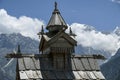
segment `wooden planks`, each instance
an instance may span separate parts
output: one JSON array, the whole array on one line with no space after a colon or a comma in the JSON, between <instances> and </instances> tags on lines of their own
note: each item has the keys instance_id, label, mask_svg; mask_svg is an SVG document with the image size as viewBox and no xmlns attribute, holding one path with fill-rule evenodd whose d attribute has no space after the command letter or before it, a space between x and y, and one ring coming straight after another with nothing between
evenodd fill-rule
<instances>
[{"instance_id":1,"label":"wooden planks","mask_svg":"<svg viewBox=\"0 0 120 80\"><path fill-rule=\"evenodd\" d=\"M32 57L22 57L24 58L19 58L18 61L18 65L19 69L20 79L24 79L28 80L33 79L39 80L44 79L71 79L92 80L100 79L104 80L105 79L101 72L100 73L98 62L97 64L97 60L98 59L88 58L72 57L70 60L70 66L68 67L73 66L70 69L64 70L61 69L61 70L54 69L54 67L52 67L51 63L52 63L50 59L46 57L45 58L41 57L42 58Z\"/></svg>"}]
</instances>

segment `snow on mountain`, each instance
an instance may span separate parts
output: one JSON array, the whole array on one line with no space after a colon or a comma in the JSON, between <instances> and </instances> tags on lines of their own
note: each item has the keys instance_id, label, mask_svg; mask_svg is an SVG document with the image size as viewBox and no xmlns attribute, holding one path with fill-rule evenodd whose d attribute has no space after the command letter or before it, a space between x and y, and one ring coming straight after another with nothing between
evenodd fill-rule
<instances>
[{"instance_id":1,"label":"snow on mountain","mask_svg":"<svg viewBox=\"0 0 120 80\"><path fill-rule=\"evenodd\" d=\"M12 49L16 48L17 45L20 44L23 51L24 53L26 49L34 50L32 51L33 53L35 50L38 51L38 49L36 49L38 46L38 41L32 39L28 37L25 37L18 33L15 33L11 34L0 34L0 49L4 48L8 49ZM38 53L39 52L37 52L37 53Z\"/></svg>"},{"instance_id":2,"label":"snow on mountain","mask_svg":"<svg viewBox=\"0 0 120 80\"><path fill-rule=\"evenodd\" d=\"M15 72L16 64L16 60L14 60L10 63L8 64L10 65L4 66L9 62L10 58L8 61L5 57L5 55L8 53L10 53L18 49L16 49L18 44L22 45L21 46L21 51L24 53L34 53L32 54L36 53L36 54L40 52L38 50L39 42L35 40L28 37L25 37L18 33L17 34L15 33L11 34L0 34L0 80L2 79L3 80L15 80Z\"/></svg>"},{"instance_id":3,"label":"snow on mountain","mask_svg":"<svg viewBox=\"0 0 120 80\"><path fill-rule=\"evenodd\" d=\"M76 39L78 43L78 46L75 48L76 52L74 53L79 54L101 54L108 58L110 58L113 53L112 54L111 50L116 50L119 46L119 38L120 36L116 34L116 31L119 32L119 29L114 30L114 31L115 32L106 34L99 31L96 31L94 27L87 25L75 23L69 26L72 28L73 33L77 34ZM15 63L16 63L14 59L7 67L3 68L7 63L8 62L4 57L6 54L7 53L13 52L13 50L16 50L17 45L20 44L21 46L21 51L24 53L39 53L38 51L39 41L34 40L29 37L25 37L18 33L15 33L11 34L0 34L0 53L0 79L2 78L4 80L15 80ZM117 70L113 69L116 65L117 68L115 69L119 69L119 62L116 61L119 61L119 52L118 54L119 50L112 58L102 65L101 69L103 72L105 76L108 80L110 80L110 78L108 78L111 74L107 73L110 68L111 73L116 72L116 74L119 73ZM118 78L116 79L111 79L112 80L119 80ZM113 76L115 76L114 73ZM109 69L108 67L109 65ZM6 72L7 70L7 74Z\"/></svg>"},{"instance_id":4,"label":"snow on mountain","mask_svg":"<svg viewBox=\"0 0 120 80\"><path fill-rule=\"evenodd\" d=\"M18 33L19 34L14 33L12 34L0 34L0 53L1 51L0 56L0 79L5 80L15 80L15 68L16 64L14 63L16 63L14 59L8 66L4 68L4 67L7 63L8 62L5 58L4 56L8 53L13 52L13 50L16 50L17 45L20 44L21 46L21 51L24 53L38 53L38 49L39 41L37 41L28 37L25 37ZM110 56L110 53L106 52L102 50L96 50L92 48L88 47L84 47L80 45L79 44L76 48L76 54L102 54L108 57Z\"/></svg>"},{"instance_id":5,"label":"snow on mountain","mask_svg":"<svg viewBox=\"0 0 120 80\"><path fill-rule=\"evenodd\" d=\"M113 33L114 33L119 36L120 36L120 27L117 26L114 30Z\"/></svg>"},{"instance_id":6,"label":"snow on mountain","mask_svg":"<svg viewBox=\"0 0 120 80\"><path fill-rule=\"evenodd\" d=\"M104 76L105 76L106 80L120 80L120 66L119 68L120 65L120 46L117 47L119 48L116 52L115 55L114 55L103 64L101 65L101 69ZM115 34L118 38L118 45L120 41L120 27L117 26L112 33L113 34Z\"/></svg>"},{"instance_id":7,"label":"snow on mountain","mask_svg":"<svg viewBox=\"0 0 120 80\"><path fill-rule=\"evenodd\" d=\"M78 45L80 45L84 47L91 47L96 50L101 50L106 51L112 54L109 55L114 55L117 50L120 46L119 36L113 33L108 33L106 34L100 31L98 31L93 27L88 25L76 23L71 24L70 27L72 28L73 34L74 32L77 36L76 35L76 39L78 43Z\"/></svg>"}]
</instances>

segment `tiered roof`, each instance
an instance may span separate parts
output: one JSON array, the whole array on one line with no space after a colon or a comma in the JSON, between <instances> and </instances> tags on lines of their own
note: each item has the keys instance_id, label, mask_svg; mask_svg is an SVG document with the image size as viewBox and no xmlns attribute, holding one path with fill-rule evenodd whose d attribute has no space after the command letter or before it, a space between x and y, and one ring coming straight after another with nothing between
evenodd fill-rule
<instances>
[{"instance_id":1,"label":"tiered roof","mask_svg":"<svg viewBox=\"0 0 120 80\"><path fill-rule=\"evenodd\" d=\"M10 58L17 58L16 76L16 80L32 80L51 79L55 79L57 80L61 79L70 80L68 79L75 80L105 80L105 79L100 70L100 68L98 62L99 59L105 59L104 56L98 55L77 55L72 53L76 52L74 50L74 48L77 44L76 40L74 39L75 37L74 33L73 35L71 28L69 34L65 33L65 31L67 28L67 26L64 20L60 14L59 10L57 8L57 4L55 1L55 8L52 14L52 16L46 28L48 31L49 32L45 33L42 26L42 31L38 34L41 35L41 39L39 47L39 51L43 53L41 54L22 54L20 50L20 46L18 46L18 54L9 54L5 57Z\"/></svg>"}]
</instances>

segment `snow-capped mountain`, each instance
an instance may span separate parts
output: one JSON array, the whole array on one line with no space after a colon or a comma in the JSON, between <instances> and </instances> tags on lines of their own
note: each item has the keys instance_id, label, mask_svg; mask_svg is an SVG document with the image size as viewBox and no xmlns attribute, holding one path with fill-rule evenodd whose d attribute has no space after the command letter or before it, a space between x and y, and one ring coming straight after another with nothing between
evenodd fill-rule
<instances>
[{"instance_id":1,"label":"snow-capped mountain","mask_svg":"<svg viewBox=\"0 0 120 80\"><path fill-rule=\"evenodd\" d=\"M8 53L10 53L16 50L17 50L17 46L19 43L21 47L21 51L24 53L37 53L39 52L38 49L39 42L28 37L25 37L18 33L19 34L12 33L14 34L0 34L0 80L15 80L15 73L16 63L15 61L17 60L13 60L9 65L5 66L10 60L11 59L7 60L5 57L5 55Z\"/></svg>"},{"instance_id":2,"label":"snow-capped mountain","mask_svg":"<svg viewBox=\"0 0 120 80\"><path fill-rule=\"evenodd\" d=\"M113 33L118 34L116 35L120 36L120 27L117 26L114 30Z\"/></svg>"},{"instance_id":3,"label":"snow-capped mountain","mask_svg":"<svg viewBox=\"0 0 120 80\"><path fill-rule=\"evenodd\" d=\"M111 53L107 51L103 50L98 50L94 49L91 47L84 47L80 45L79 44L76 48L75 46L75 53L78 54L100 54L106 57L106 58L110 58L111 57Z\"/></svg>"},{"instance_id":4,"label":"snow-capped mountain","mask_svg":"<svg viewBox=\"0 0 120 80\"><path fill-rule=\"evenodd\" d=\"M6 54L7 53L13 52L13 50L16 50L18 44L22 45L21 46L21 51L24 53L38 53L38 49L39 41L34 40L28 37L25 37L20 34L16 34L12 33L14 34L0 34L0 79L5 80L15 80L15 70L16 66L15 62L16 63L14 59L6 68L5 66L10 59L7 61L8 60L4 58L6 57L4 57ZM80 45L79 44L76 48L76 54L102 54L108 57L109 55L110 57L109 53L102 50L96 50L90 47L84 47Z\"/></svg>"},{"instance_id":5,"label":"snow-capped mountain","mask_svg":"<svg viewBox=\"0 0 120 80\"><path fill-rule=\"evenodd\" d=\"M39 43L39 41L32 39L29 37L25 37L18 33L16 33L11 34L0 34L0 79L5 80L15 80L15 69L16 63L14 59L8 66L4 68L8 61L6 60L4 56L8 53L13 52L15 50L16 50L18 44L22 45L21 46L21 51L24 53L39 53L38 49ZM75 46L75 53L78 54L101 54L105 56L106 58L110 58L112 53L110 51L103 48L104 49L100 48L103 47L107 45L107 47L111 47L107 44L105 43L108 43L103 41L107 40L116 38L116 36L112 35L109 33L106 34L95 30L94 27L86 25L76 24L71 25L76 27L72 27L73 32L77 35L78 44L76 48ZM118 73L120 72L115 69L119 69L119 63L120 51L118 51L114 56L101 66L101 70L102 70L105 76L108 80L119 80L118 77L114 77L118 79L110 79L111 77L110 75L116 76L113 74L112 74L114 71L116 75ZM119 38L120 34L120 29L118 26L113 32L112 34L116 34ZM89 44L89 41L90 43L92 39L92 42L97 42L97 44L95 43L90 44L90 46L86 46L84 45ZM114 69L112 69L116 66L118 68ZM108 73L110 69L111 73ZM94 47L97 46L98 46L98 48ZM83 40L83 43L82 41L80 40ZM112 40L110 40L111 43ZM88 43L87 41L88 39ZM99 43L100 41L100 45ZM114 66L113 64L114 62ZM109 65L109 69L108 67ZM6 72L7 70L7 74ZM105 40L104 39L105 37ZM81 41L81 44L80 42Z\"/></svg>"},{"instance_id":6,"label":"snow-capped mountain","mask_svg":"<svg viewBox=\"0 0 120 80\"><path fill-rule=\"evenodd\" d=\"M32 52L35 53L33 52L38 53L38 44L39 42L28 37L25 37L18 33L17 34L15 33L12 34L0 34L0 49L6 48L7 49L11 49L11 50L15 49L18 44L20 45L23 52L26 52L26 50L30 50L29 53L31 50L31 54Z\"/></svg>"},{"instance_id":7,"label":"snow-capped mountain","mask_svg":"<svg viewBox=\"0 0 120 80\"><path fill-rule=\"evenodd\" d=\"M84 31L91 31L96 29L92 26L84 24L82 24L84 27Z\"/></svg>"},{"instance_id":8,"label":"snow-capped mountain","mask_svg":"<svg viewBox=\"0 0 120 80\"><path fill-rule=\"evenodd\" d=\"M119 48L115 54L116 55L114 55L103 64L101 65L101 69L104 76L105 76L106 80L120 80L120 47L118 46ZM120 39L120 27L118 26L117 26L112 33L117 35L118 37L118 43L119 45Z\"/></svg>"}]
</instances>

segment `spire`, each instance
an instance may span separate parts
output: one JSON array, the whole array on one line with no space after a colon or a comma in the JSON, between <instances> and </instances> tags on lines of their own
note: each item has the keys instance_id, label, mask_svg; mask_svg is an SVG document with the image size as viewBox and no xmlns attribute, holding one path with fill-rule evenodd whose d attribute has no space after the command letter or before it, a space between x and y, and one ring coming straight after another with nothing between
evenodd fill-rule
<instances>
[{"instance_id":1,"label":"spire","mask_svg":"<svg viewBox=\"0 0 120 80\"><path fill-rule=\"evenodd\" d=\"M55 2L55 10L57 10L57 2Z\"/></svg>"},{"instance_id":2,"label":"spire","mask_svg":"<svg viewBox=\"0 0 120 80\"><path fill-rule=\"evenodd\" d=\"M18 47L18 51L17 52L18 54L21 53L20 46L19 44Z\"/></svg>"},{"instance_id":3,"label":"spire","mask_svg":"<svg viewBox=\"0 0 120 80\"><path fill-rule=\"evenodd\" d=\"M43 26L42 24L41 34L45 33L44 32Z\"/></svg>"},{"instance_id":4,"label":"spire","mask_svg":"<svg viewBox=\"0 0 120 80\"><path fill-rule=\"evenodd\" d=\"M70 26L70 30L69 33L72 34L73 34Z\"/></svg>"},{"instance_id":5,"label":"spire","mask_svg":"<svg viewBox=\"0 0 120 80\"><path fill-rule=\"evenodd\" d=\"M46 28L47 30L52 31L59 31L63 29L63 28L67 29L67 25L60 13L57 6L57 2L55 2L54 5L55 8L50 19L48 24Z\"/></svg>"},{"instance_id":6,"label":"spire","mask_svg":"<svg viewBox=\"0 0 120 80\"><path fill-rule=\"evenodd\" d=\"M42 27L41 32L40 32L36 34L40 37L39 38L41 37L39 36L44 34L43 24Z\"/></svg>"}]
</instances>

